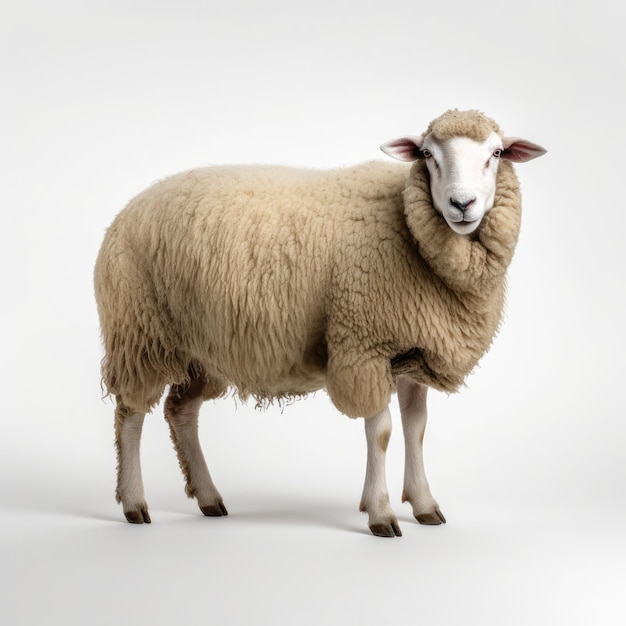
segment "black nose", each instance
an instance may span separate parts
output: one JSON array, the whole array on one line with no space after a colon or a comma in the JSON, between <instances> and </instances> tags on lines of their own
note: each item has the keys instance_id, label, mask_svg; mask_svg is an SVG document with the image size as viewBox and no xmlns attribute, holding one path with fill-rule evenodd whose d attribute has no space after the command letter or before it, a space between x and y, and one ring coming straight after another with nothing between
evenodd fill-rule
<instances>
[{"instance_id":1,"label":"black nose","mask_svg":"<svg viewBox=\"0 0 626 626\"><path fill-rule=\"evenodd\" d=\"M476 198L472 198L466 202L462 202L453 198L450 198L450 204L462 212L464 212L475 202Z\"/></svg>"}]
</instances>

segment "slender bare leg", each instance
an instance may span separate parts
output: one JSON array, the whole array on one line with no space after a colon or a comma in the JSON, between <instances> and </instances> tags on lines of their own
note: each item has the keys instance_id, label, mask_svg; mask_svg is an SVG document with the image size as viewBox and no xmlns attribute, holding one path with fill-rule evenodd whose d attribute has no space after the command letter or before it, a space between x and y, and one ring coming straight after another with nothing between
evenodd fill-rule
<instances>
[{"instance_id":1,"label":"slender bare leg","mask_svg":"<svg viewBox=\"0 0 626 626\"><path fill-rule=\"evenodd\" d=\"M424 468L423 457L423 441L427 418L427 387L403 377L397 380L397 390L402 420L405 443L405 465L404 486L402 498L403 502L409 502L412 506L414 516L420 524L437 525L446 521L430 491Z\"/></svg>"},{"instance_id":2,"label":"slender bare leg","mask_svg":"<svg viewBox=\"0 0 626 626\"><path fill-rule=\"evenodd\" d=\"M126 519L131 523L141 524L151 522L145 498L140 461L140 445L141 435L145 414L135 413L123 404L122 400L118 396L115 414L115 429L118 464L117 469L117 483L116 496L117 502L122 504Z\"/></svg>"},{"instance_id":3,"label":"slender bare leg","mask_svg":"<svg viewBox=\"0 0 626 626\"><path fill-rule=\"evenodd\" d=\"M365 419L365 428L367 444L367 464L365 482L360 507L360 511L369 513L369 527L374 535L388 537L401 536L401 531L396 517L390 505L386 481L385 461L387 448L391 434L391 416L388 407L373 417Z\"/></svg>"},{"instance_id":4,"label":"slender bare leg","mask_svg":"<svg viewBox=\"0 0 626 626\"><path fill-rule=\"evenodd\" d=\"M202 395L203 380L197 378L185 385L173 385L165 402L165 417L169 425L171 436L186 483L185 492L191 498L195 497L202 512L207 516L223 516L228 514L221 497L212 480L200 446L198 434L198 418L199 410L203 400Z\"/></svg>"}]
</instances>

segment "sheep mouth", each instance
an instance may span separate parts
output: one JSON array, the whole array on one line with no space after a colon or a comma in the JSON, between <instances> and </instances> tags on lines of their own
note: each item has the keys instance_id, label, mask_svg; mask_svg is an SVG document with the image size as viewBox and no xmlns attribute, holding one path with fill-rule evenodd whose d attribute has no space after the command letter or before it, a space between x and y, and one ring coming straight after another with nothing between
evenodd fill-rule
<instances>
[{"instance_id":1,"label":"sheep mouth","mask_svg":"<svg viewBox=\"0 0 626 626\"><path fill-rule=\"evenodd\" d=\"M458 221L452 222L449 223L450 228L460 234L469 234L475 231L479 226L482 220L482 218L471 220L467 220L463 219Z\"/></svg>"},{"instance_id":2,"label":"sheep mouth","mask_svg":"<svg viewBox=\"0 0 626 626\"><path fill-rule=\"evenodd\" d=\"M481 219L479 218L480 219L468 220L463 220L459 223L462 225L467 226L471 226L473 225L478 226L479 222L480 224Z\"/></svg>"},{"instance_id":3,"label":"sheep mouth","mask_svg":"<svg viewBox=\"0 0 626 626\"><path fill-rule=\"evenodd\" d=\"M450 222L461 225L466 225L473 224L479 222L482 218L483 217L473 218L469 219L464 216L461 216L457 219L450 218Z\"/></svg>"}]
</instances>

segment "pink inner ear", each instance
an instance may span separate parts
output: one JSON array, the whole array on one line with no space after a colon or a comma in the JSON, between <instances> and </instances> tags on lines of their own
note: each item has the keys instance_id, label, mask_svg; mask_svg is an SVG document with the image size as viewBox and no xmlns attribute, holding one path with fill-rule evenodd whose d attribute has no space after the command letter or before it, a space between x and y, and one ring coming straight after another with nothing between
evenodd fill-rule
<instances>
[{"instance_id":1,"label":"pink inner ear","mask_svg":"<svg viewBox=\"0 0 626 626\"><path fill-rule=\"evenodd\" d=\"M502 153L502 157L514 162L525 162L541 156L547 152L545 148L524 139L511 137L504 137L503 142L504 152Z\"/></svg>"},{"instance_id":2,"label":"pink inner ear","mask_svg":"<svg viewBox=\"0 0 626 626\"><path fill-rule=\"evenodd\" d=\"M387 142L380 147L383 152L392 157L399 160L409 162L415 161L423 156L420 150L423 140L421 137L403 137Z\"/></svg>"}]
</instances>

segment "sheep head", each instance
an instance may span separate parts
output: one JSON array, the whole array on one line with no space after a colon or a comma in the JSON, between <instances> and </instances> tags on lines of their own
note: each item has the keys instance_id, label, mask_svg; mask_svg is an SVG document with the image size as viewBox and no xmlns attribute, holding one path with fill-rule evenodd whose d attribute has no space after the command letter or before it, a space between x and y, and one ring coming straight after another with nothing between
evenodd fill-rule
<instances>
[{"instance_id":1,"label":"sheep head","mask_svg":"<svg viewBox=\"0 0 626 626\"><path fill-rule=\"evenodd\" d=\"M383 144L380 148L388 155L400 160L409 162L425 159L430 178L430 187L434 210L441 214L453 231L461 235L468 235L477 229L483 218L493 206L499 160L503 158L516 162L525 162L545 154L546 150L540 146L524 139L504 136L495 122L478 111L465 111L451 110L434 120L423 135L402 137Z\"/></svg>"}]
</instances>

